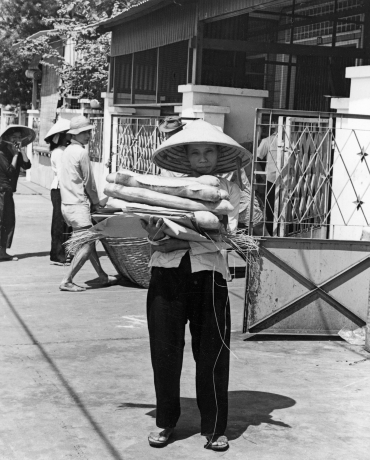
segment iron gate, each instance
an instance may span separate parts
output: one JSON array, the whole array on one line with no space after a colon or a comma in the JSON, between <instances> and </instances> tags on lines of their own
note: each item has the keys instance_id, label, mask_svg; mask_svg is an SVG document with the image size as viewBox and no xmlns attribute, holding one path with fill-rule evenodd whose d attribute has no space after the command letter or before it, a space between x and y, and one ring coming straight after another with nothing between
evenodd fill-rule
<instances>
[{"instance_id":1,"label":"iron gate","mask_svg":"<svg viewBox=\"0 0 370 460\"><path fill-rule=\"evenodd\" d=\"M370 145L370 117L359 115L271 110L259 109L256 116L251 187L251 204L256 193L264 207L264 234L260 240L260 255L248 266L246 298L244 316L244 332L251 334L259 333L302 334L335 334L343 327L359 327L365 324L368 302L370 271L370 243L361 240L362 232L370 226L370 167L367 156ZM249 230L253 236L253 206L251 206ZM258 143L264 129L267 136L264 142Z\"/></svg>"},{"instance_id":2,"label":"iron gate","mask_svg":"<svg viewBox=\"0 0 370 460\"><path fill-rule=\"evenodd\" d=\"M152 161L152 156L154 151L160 143L162 139L161 134L158 129L159 122L159 118L141 117L124 117L114 116L112 119L112 138L111 161L111 170L116 171L121 168L128 169L135 172L143 173L158 174L160 170Z\"/></svg>"}]
</instances>

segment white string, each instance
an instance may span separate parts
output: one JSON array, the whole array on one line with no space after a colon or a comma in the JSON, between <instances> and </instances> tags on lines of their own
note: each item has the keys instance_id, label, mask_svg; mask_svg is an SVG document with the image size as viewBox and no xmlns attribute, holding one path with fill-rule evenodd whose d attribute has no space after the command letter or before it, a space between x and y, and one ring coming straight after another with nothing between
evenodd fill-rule
<instances>
[{"instance_id":1,"label":"white string","mask_svg":"<svg viewBox=\"0 0 370 460\"><path fill-rule=\"evenodd\" d=\"M212 287L212 292L213 308L217 327L222 344L215 361L213 368L212 375L213 385L216 407L216 415L214 428L213 433L210 439L206 445L206 449L211 444L216 433L216 429L217 425L219 409L216 390L215 375L215 369L223 347L225 346L235 357L238 361L239 360L238 356L231 350L225 342L225 340L227 329L227 306L229 300L227 296L224 311L225 318L224 319L225 322L224 337L222 337L216 311L215 304L215 290L214 288L215 284L220 287L227 289L227 286L218 285L215 281L215 266L212 273L213 280Z\"/></svg>"}]
</instances>

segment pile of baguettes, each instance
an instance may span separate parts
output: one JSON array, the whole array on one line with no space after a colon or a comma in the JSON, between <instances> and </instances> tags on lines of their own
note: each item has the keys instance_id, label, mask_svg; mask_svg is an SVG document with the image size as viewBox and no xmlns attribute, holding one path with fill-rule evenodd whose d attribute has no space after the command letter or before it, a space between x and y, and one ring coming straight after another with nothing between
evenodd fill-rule
<instances>
[{"instance_id":1,"label":"pile of baguettes","mask_svg":"<svg viewBox=\"0 0 370 460\"><path fill-rule=\"evenodd\" d=\"M206 175L198 177L167 177L152 175L144 175L125 170L107 175L107 183L103 192L110 198L109 204L114 207L125 208L127 204L141 204L168 209L169 213L173 210L193 213L195 220L200 227L215 230L220 228L220 221L218 217L230 213L233 209L226 191L220 188L220 180L213 176Z\"/></svg>"}]
</instances>

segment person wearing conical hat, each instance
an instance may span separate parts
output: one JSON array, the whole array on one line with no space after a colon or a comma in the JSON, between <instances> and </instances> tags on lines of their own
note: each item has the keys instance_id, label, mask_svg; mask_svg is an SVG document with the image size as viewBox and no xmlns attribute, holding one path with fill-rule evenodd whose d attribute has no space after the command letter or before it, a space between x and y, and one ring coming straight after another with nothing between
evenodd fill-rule
<instances>
[{"instance_id":1,"label":"person wearing conical hat","mask_svg":"<svg viewBox=\"0 0 370 460\"><path fill-rule=\"evenodd\" d=\"M57 170L60 169L60 165L65 148L69 145L71 138L71 134L66 134L70 127L70 120L59 118L57 122L52 126L44 139L50 146L51 158L50 156L51 165L54 175L50 192L53 209L51 228L51 241L50 264L62 266L69 263L65 250L64 245L71 233L72 229L65 223L61 209L61 195L59 186L59 182Z\"/></svg>"},{"instance_id":2,"label":"person wearing conical hat","mask_svg":"<svg viewBox=\"0 0 370 460\"><path fill-rule=\"evenodd\" d=\"M93 127L85 116L78 116L70 119L70 129L67 133L72 135L71 143L64 151L60 164L57 170L62 202L62 213L65 221L76 232L92 227L91 212L102 208L98 194L88 153L85 147L90 140ZM59 287L60 291L80 292L86 289L75 284L72 280L85 263L90 260L103 286L108 286L117 282L116 278L105 273L100 263L94 243L84 245L74 256L69 270L64 277Z\"/></svg>"},{"instance_id":3,"label":"person wearing conical hat","mask_svg":"<svg viewBox=\"0 0 370 460\"><path fill-rule=\"evenodd\" d=\"M11 247L13 237L15 228L15 209L14 205L13 194L16 190L20 169L26 170L30 168L31 164L23 148L35 139L35 132L30 128L20 125L9 125L0 135L0 261L18 260L18 258L7 253L7 249Z\"/></svg>"},{"instance_id":4,"label":"person wearing conical hat","mask_svg":"<svg viewBox=\"0 0 370 460\"><path fill-rule=\"evenodd\" d=\"M149 444L154 447L165 447L173 433L180 415L180 380L183 356L185 326L188 320L191 334L193 355L196 363L196 383L197 401L201 417L201 434L206 437L206 448L216 451L223 451L229 448L228 440L225 434L228 412L229 349L230 341L230 310L227 283L229 273L227 263L221 252L227 246L219 242L195 243L166 237L163 231L163 220L151 216L148 223L142 222L142 226L146 229L154 252L150 262L152 273L147 300L147 310L152 364L157 402L156 423L160 430L149 434ZM237 158L243 167L251 160L251 154L231 138L214 126L202 120L191 122L185 129L167 139L154 153L153 161L161 168L193 176L213 175L231 172L237 168ZM235 231L237 227L240 192L239 186L220 177L220 187L228 192L234 210L227 216L229 231Z\"/></svg>"},{"instance_id":5,"label":"person wearing conical hat","mask_svg":"<svg viewBox=\"0 0 370 460\"><path fill-rule=\"evenodd\" d=\"M182 119L178 116L171 116L164 118L164 119L160 124L158 128L165 138L168 139L173 135L177 133L183 129L184 125L181 120Z\"/></svg>"}]
</instances>

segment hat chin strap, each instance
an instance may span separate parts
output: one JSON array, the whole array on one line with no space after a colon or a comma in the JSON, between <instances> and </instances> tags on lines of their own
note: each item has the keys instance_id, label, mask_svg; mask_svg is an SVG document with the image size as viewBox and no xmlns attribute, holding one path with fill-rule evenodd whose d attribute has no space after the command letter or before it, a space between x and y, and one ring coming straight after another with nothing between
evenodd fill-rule
<instances>
[{"instance_id":1,"label":"hat chin strap","mask_svg":"<svg viewBox=\"0 0 370 460\"><path fill-rule=\"evenodd\" d=\"M52 139L52 142L56 144L58 143L60 135L60 133L58 133L54 135Z\"/></svg>"}]
</instances>

